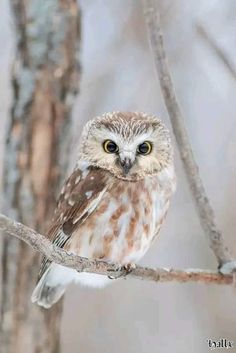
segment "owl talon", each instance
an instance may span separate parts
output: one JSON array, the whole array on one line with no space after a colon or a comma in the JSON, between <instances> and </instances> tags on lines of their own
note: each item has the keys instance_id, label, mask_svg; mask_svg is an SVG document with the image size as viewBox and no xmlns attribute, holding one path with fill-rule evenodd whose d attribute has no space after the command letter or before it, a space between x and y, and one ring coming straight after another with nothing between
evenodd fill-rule
<instances>
[{"instance_id":1,"label":"owl talon","mask_svg":"<svg viewBox=\"0 0 236 353\"><path fill-rule=\"evenodd\" d=\"M129 264L124 265L124 270L126 271L125 276L131 273L136 267L137 266L133 263L129 263Z\"/></svg>"},{"instance_id":2,"label":"owl talon","mask_svg":"<svg viewBox=\"0 0 236 353\"><path fill-rule=\"evenodd\" d=\"M108 278L112 280L119 278L122 276L123 266L118 266L115 270L111 269L113 270L107 270L113 272L113 274L118 273L117 275L108 275Z\"/></svg>"},{"instance_id":3,"label":"owl talon","mask_svg":"<svg viewBox=\"0 0 236 353\"><path fill-rule=\"evenodd\" d=\"M132 263L131 264L127 264L123 266L118 267L115 271L116 272L118 272L117 276L115 276L109 275L108 278L113 280L114 279L124 278L132 272L136 267L136 265Z\"/></svg>"}]
</instances>

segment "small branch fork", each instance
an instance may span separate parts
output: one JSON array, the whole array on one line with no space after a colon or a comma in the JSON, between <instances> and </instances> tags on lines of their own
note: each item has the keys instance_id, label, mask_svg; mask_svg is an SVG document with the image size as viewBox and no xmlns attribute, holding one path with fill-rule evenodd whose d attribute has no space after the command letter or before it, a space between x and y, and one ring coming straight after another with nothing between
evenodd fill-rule
<instances>
[{"instance_id":1,"label":"small branch fork","mask_svg":"<svg viewBox=\"0 0 236 353\"><path fill-rule=\"evenodd\" d=\"M193 198L199 217L201 224L209 243L210 247L213 251L218 261L220 272L227 272L235 268L235 264L229 251L225 244L223 236L221 232L218 228L215 221L215 215L208 198L200 176L198 167L196 163L184 123L184 121L180 107L176 97L163 42L163 36L158 8L157 0L143 0L143 4L148 33L152 49L156 70L159 78L161 89L177 143L180 154Z\"/></svg>"},{"instance_id":2,"label":"small branch fork","mask_svg":"<svg viewBox=\"0 0 236 353\"><path fill-rule=\"evenodd\" d=\"M117 264L104 262L104 261L89 259L68 253L64 250L54 245L44 236L18 222L15 221L1 214L0 215L0 229L1 233L7 233L8 235L16 237L29 245L33 249L39 252L55 263L75 269L80 272L84 272L100 274L110 276L114 278L119 278L125 276L127 272L126 266L121 267ZM157 282L167 282L176 281L181 283L192 282L197 282L217 284L232 284L233 280L233 274L219 274L221 273L195 269L179 270L159 268L154 269L140 266L136 266L129 271L129 276L126 278L133 278Z\"/></svg>"}]
</instances>

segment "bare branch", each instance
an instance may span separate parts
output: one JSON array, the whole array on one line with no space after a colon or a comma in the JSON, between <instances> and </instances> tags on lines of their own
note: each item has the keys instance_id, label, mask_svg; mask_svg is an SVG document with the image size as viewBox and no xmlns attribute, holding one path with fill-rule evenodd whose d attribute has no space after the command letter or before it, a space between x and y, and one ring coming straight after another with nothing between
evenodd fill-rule
<instances>
[{"instance_id":1,"label":"bare branch","mask_svg":"<svg viewBox=\"0 0 236 353\"><path fill-rule=\"evenodd\" d=\"M104 262L99 260L89 259L71 254L54 245L44 236L18 222L15 221L1 214L0 215L0 231L12 236L16 237L29 245L30 247L44 255L53 262L75 269L80 272L94 273L111 276L117 278L124 275L126 272L125 268L117 264ZM197 282L217 284L231 284L233 281L233 277L230 273L224 275L217 272L205 271L197 269L182 270L166 269L160 268L154 269L138 266L137 266L129 273L128 277L158 282L165 282L176 281L181 283L190 282Z\"/></svg>"},{"instance_id":2,"label":"bare branch","mask_svg":"<svg viewBox=\"0 0 236 353\"><path fill-rule=\"evenodd\" d=\"M207 31L203 25L199 24L197 24L196 27L198 33L205 41L209 46L213 50L223 63L231 75L236 79L236 68L233 62L229 57L219 45L216 41Z\"/></svg>"},{"instance_id":3,"label":"bare branch","mask_svg":"<svg viewBox=\"0 0 236 353\"><path fill-rule=\"evenodd\" d=\"M218 260L220 266L232 260L231 254L225 244L223 236L221 232L216 225L214 212L211 206L201 179L196 161L195 160L184 123L184 121L176 96L170 72L164 47L162 30L160 21L160 17L157 6L157 0L143 0L146 21L154 58L155 64L159 79L162 92L171 122L173 130L178 146L180 154L188 180L192 194L201 223L203 229L207 237L210 246Z\"/></svg>"}]
</instances>

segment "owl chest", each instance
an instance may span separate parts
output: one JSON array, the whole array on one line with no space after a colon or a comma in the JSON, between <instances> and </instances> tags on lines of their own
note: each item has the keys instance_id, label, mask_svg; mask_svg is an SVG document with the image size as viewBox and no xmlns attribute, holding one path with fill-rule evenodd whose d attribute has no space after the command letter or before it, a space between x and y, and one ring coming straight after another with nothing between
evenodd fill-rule
<instances>
[{"instance_id":1,"label":"owl chest","mask_svg":"<svg viewBox=\"0 0 236 353\"><path fill-rule=\"evenodd\" d=\"M115 184L113 188L107 192L95 211L81 227L76 237L77 241L77 253L82 256L104 259L116 262L124 263L136 261L143 256L159 229L159 225L164 217L167 201L165 196L156 178L153 178L149 180L135 183L122 181Z\"/></svg>"},{"instance_id":2,"label":"owl chest","mask_svg":"<svg viewBox=\"0 0 236 353\"><path fill-rule=\"evenodd\" d=\"M148 249L153 239L159 230L163 219L164 219L166 211L168 207L168 202L164 190L161 189L157 179L153 178L139 183L133 183L124 187L124 192L119 192L122 190L118 190L117 196L113 196L117 201L117 210L114 211L111 217L116 223L114 227L118 245L111 254L113 261L119 261L120 263L135 262L141 258ZM118 213L122 210L121 214Z\"/></svg>"}]
</instances>

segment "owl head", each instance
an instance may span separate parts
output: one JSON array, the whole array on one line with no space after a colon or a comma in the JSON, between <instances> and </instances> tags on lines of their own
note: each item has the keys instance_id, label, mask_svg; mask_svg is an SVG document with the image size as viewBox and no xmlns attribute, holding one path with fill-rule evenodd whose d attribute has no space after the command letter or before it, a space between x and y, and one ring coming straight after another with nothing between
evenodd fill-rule
<instances>
[{"instance_id":1,"label":"owl head","mask_svg":"<svg viewBox=\"0 0 236 353\"><path fill-rule=\"evenodd\" d=\"M118 178L133 181L140 180L147 176L156 175L171 164L173 160L173 155L169 132L158 118L143 113L125 112L114 112L107 113L90 121L86 124L82 133L81 143L79 149L79 159L87 161L90 165L107 170Z\"/></svg>"}]
</instances>

